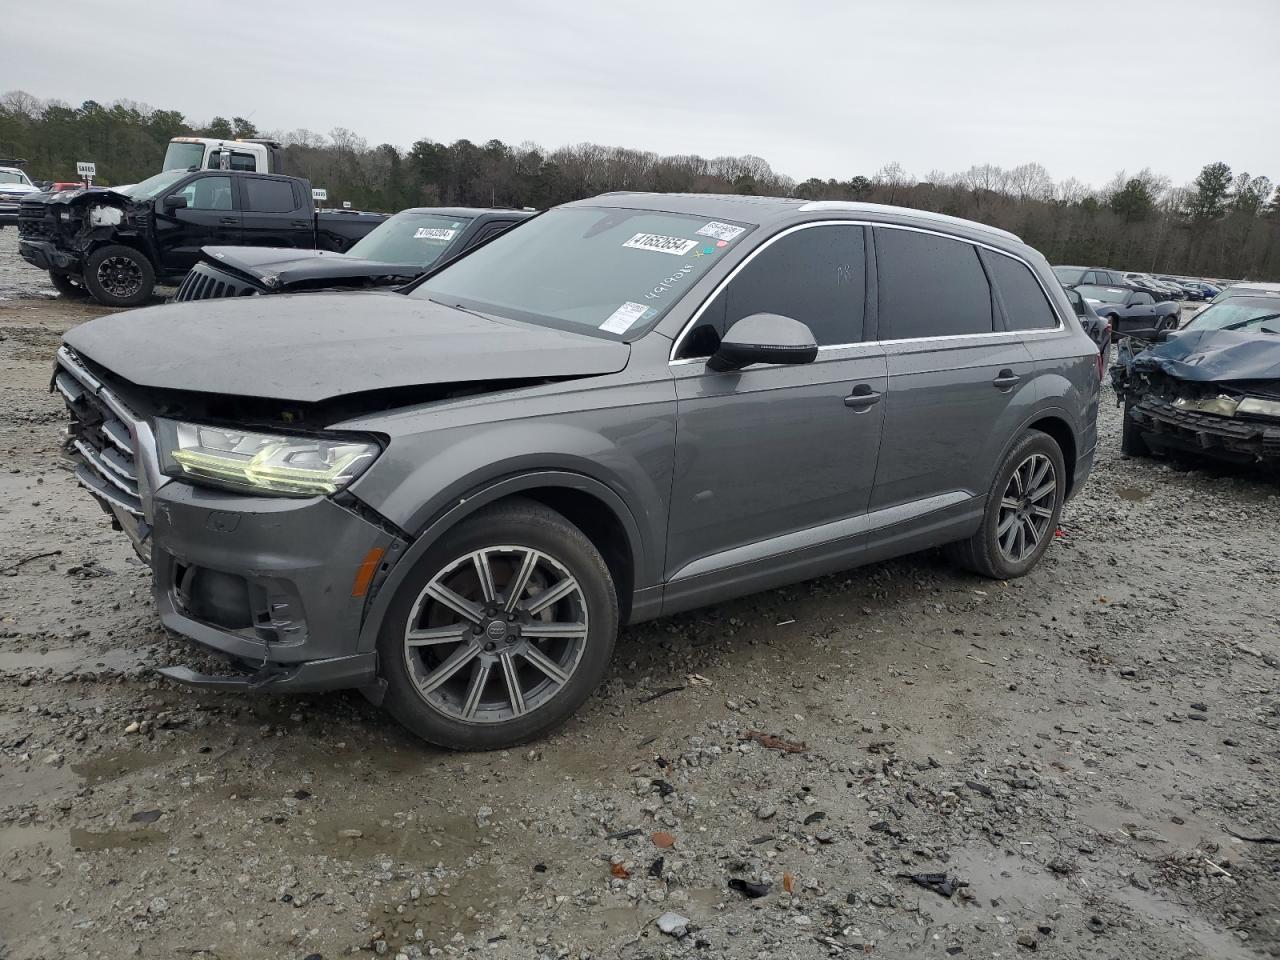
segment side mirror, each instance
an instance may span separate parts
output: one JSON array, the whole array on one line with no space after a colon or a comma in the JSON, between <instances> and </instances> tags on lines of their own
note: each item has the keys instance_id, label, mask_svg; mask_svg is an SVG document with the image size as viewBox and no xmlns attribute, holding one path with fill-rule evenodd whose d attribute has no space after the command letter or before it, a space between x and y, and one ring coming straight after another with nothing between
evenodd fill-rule
<instances>
[{"instance_id":1,"label":"side mirror","mask_svg":"<svg viewBox=\"0 0 1280 960\"><path fill-rule=\"evenodd\" d=\"M709 369L720 372L734 371L756 363L785 364L802 364L812 362L819 352L816 341L808 327L795 319L775 314L759 313L740 319L730 327L715 353L709 358L707 365Z\"/></svg>"},{"instance_id":2,"label":"side mirror","mask_svg":"<svg viewBox=\"0 0 1280 960\"><path fill-rule=\"evenodd\" d=\"M164 207L168 210L184 209L188 207L188 199L184 196L175 194L165 197L163 203Z\"/></svg>"}]
</instances>

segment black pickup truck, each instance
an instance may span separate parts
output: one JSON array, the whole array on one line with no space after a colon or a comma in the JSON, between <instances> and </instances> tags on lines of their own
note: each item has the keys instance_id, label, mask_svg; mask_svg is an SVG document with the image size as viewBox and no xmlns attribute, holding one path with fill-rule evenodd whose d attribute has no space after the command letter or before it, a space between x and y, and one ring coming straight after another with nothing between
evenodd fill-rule
<instances>
[{"instance_id":1,"label":"black pickup truck","mask_svg":"<svg viewBox=\"0 0 1280 960\"><path fill-rule=\"evenodd\" d=\"M148 301L156 283L177 284L197 261L202 247L210 245L243 245L344 251L387 218L383 215L345 211L314 211L308 180L286 176L219 170L168 170L129 187L117 189L88 189L36 196L24 201L19 212L19 252L26 261L49 272L53 286L64 296L86 291L103 305L128 308Z\"/></svg>"}]
</instances>

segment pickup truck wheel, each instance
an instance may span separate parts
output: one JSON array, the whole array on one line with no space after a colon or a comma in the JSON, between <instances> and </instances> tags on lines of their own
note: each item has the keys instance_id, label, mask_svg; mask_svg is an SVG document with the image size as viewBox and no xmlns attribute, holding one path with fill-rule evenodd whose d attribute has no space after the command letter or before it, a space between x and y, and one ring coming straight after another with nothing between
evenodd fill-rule
<instances>
[{"instance_id":1,"label":"pickup truck wheel","mask_svg":"<svg viewBox=\"0 0 1280 960\"><path fill-rule=\"evenodd\" d=\"M1130 416L1131 404L1125 403L1123 408L1121 434L1121 453L1129 457L1151 457L1151 451L1137 423Z\"/></svg>"},{"instance_id":2,"label":"pickup truck wheel","mask_svg":"<svg viewBox=\"0 0 1280 960\"><path fill-rule=\"evenodd\" d=\"M993 579L1009 579L1023 576L1032 570L1053 540L1064 500L1066 475L1062 453L1056 441L1039 430L1028 430L1016 442L1003 461L990 489L981 527L972 537L948 547L953 560L966 569Z\"/></svg>"},{"instance_id":3,"label":"pickup truck wheel","mask_svg":"<svg viewBox=\"0 0 1280 960\"><path fill-rule=\"evenodd\" d=\"M60 296L67 297L81 297L86 296L87 292L83 285L77 282L68 274L60 272L49 271L50 283Z\"/></svg>"},{"instance_id":4,"label":"pickup truck wheel","mask_svg":"<svg viewBox=\"0 0 1280 960\"><path fill-rule=\"evenodd\" d=\"M140 305L151 297L155 283L154 270L146 257L134 249L121 245L108 245L93 252L86 261L84 276L85 286L95 299L103 305L115 307L128 307Z\"/></svg>"},{"instance_id":5,"label":"pickup truck wheel","mask_svg":"<svg viewBox=\"0 0 1280 960\"><path fill-rule=\"evenodd\" d=\"M426 741L451 749L482 750L508 747L540 737L559 725L587 699L604 675L613 650L619 619L616 591L607 566L592 542L563 516L537 502L514 499L477 513L441 538L418 563L393 600L378 638L379 668L387 685L384 705L397 720Z\"/></svg>"}]
</instances>

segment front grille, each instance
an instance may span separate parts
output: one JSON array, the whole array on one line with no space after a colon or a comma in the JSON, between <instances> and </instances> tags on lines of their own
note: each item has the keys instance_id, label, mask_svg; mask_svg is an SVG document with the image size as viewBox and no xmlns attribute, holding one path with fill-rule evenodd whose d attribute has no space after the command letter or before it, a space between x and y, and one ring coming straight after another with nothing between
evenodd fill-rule
<instances>
[{"instance_id":1,"label":"front grille","mask_svg":"<svg viewBox=\"0 0 1280 960\"><path fill-rule=\"evenodd\" d=\"M222 272L208 264L198 263L186 276L179 287L173 299L178 302L224 298L253 295L259 292L257 288L251 284Z\"/></svg>"},{"instance_id":2,"label":"front grille","mask_svg":"<svg viewBox=\"0 0 1280 960\"><path fill-rule=\"evenodd\" d=\"M132 435L128 426L104 401L90 390L60 362L53 383L65 400L72 420L67 431L66 450L78 463L75 473L78 481L105 503L118 507L137 518L143 515Z\"/></svg>"},{"instance_id":3,"label":"front grille","mask_svg":"<svg viewBox=\"0 0 1280 960\"><path fill-rule=\"evenodd\" d=\"M18 231L21 238L31 240L40 240L52 237L56 222L50 214L48 205L42 201L24 201L19 208L18 217Z\"/></svg>"}]
</instances>

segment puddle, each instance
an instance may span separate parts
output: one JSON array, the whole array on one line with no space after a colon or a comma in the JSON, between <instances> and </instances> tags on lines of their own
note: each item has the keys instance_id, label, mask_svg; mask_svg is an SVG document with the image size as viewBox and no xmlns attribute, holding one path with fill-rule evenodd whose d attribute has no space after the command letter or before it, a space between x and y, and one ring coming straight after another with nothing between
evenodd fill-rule
<instances>
[{"instance_id":1,"label":"puddle","mask_svg":"<svg viewBox=\"0 0 1280 960\"><path fill-rule=\"evenodd\" d=\"M341 818L329 817L307 822L303 830L293 835L295 840L313 851L344 859L363 860L380 854L426 868L440 862L455 864L485 848L480 843L480 832L473 818L461 816L432 816L429 821L394 819L372 823L362 822L357 816L349 815ZM360 831L360 836L354 837L343 833L352 830Z\"/></svg>"},{"instance_id":2,"label":"puddle","mask_svg":"<svg viewBox=\"0 0 1280 960\"><path fill-rule=\"evenodd\" d=\"M70 841L73 848L82 852L95 852L113 849L136 849L148 846L168 839L168 833L159 831L114 829L99 831L92 831L81 828L70 828Z\"/></svg>"},{"instance_id":3,"label":"puddle","mask_svg":"<svg viewBox=\"0 0 1280 960\"><path fill-rule=\"evenodd\" d=\"M1052 910L1045 905L1047 900L1056 906L1063 898L1076 899L1053 874L1028 861L996 851L986 855L972 851L960 850L952 855L953 870L960 879L968 881L970 890L977 902L986 905L992 900L1000 901L998 912L1009 913L1011 904L1017 904L1033 915L1042 915ZM947 902L960 906L956 898Z\"/></svg>"},{"instance_id":4,"label":"puddle","mask_svg":"<svg viewBox=\"0 0 1280 960\"><path fill-rule=\"evenodd\" d=\"M76 647L49 648L38 641L33 641L27 648L18 650L0 648L0 673L17 673L23 671L50 668L59 671L72 671L79 673L108 669L123 672L135 670L143 664L144 654L136 649L114 648L99 652Z\"/></svg>"},{"instance_id":5,"label":"puddle","mask_svg":"<svg viewBox=\"0 0 1280 960\"><path fill-rule=\"evenodd\" d=\"M98 785L165 762L172 756L161 751L156 753L122 753L93 758L70 765L73 772L84 779L88 785Z\"/></svg>"},{"instance_id":6,"label":"puddle","mask_svg":"<svg viewBox=\"0 0 1280 960\"><path fill-rule=\"evenodd\" d=\"M1117 489L1117 495L1123 500L1131 502L1139 502L1151 496L1151 491L1133 487L1122 487Z\"/></svg>"}]
</instances>

